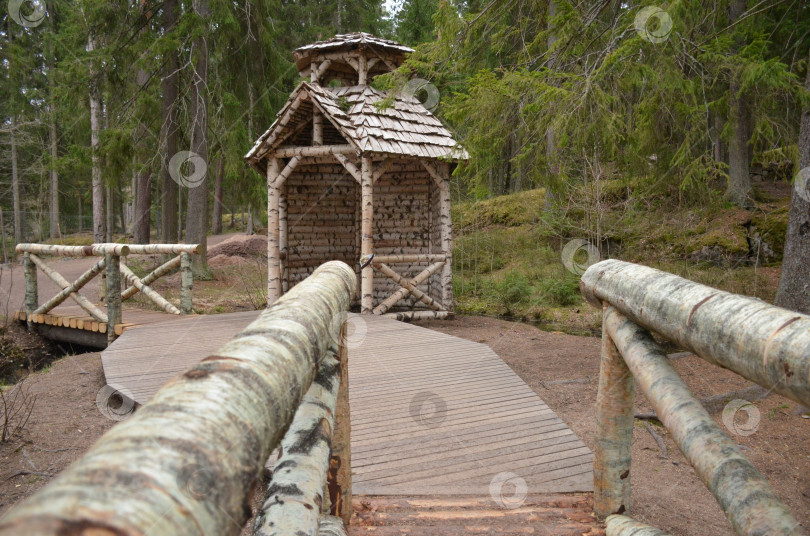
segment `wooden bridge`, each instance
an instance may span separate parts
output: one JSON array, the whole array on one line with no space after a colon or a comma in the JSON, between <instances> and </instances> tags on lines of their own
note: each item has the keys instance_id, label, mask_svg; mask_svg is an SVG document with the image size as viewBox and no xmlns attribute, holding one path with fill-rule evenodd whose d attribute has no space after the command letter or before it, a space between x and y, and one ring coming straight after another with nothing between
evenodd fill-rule
<instances>
[{"instance_id":1,"label":"wooden bridge","mask_svg":"<svg viewBox=\"0 0 810 536\"><path fill-rule=\"evenodd\" d=\"M489 533L493 526L501 526L500 533L523 533L543 521L542 534L587 534L598 526L591 514L592 454L582 441L488 346L383 317L350 315L348 340L351 419L352 482L358 519L355 534L440 534ZM256 319L258 311L204 316L185 316L128 330L101 354L107 383L142 405L168 380L188 370ZM513 508L500 507L497 489L493 498L492 485L505 477L513 479L503 501L519 494L520 504Z\"/></svg>"},{"instance_id":2,"label":"wooden bridge","mask_svg":"<svg viewBox=\"0 0 810 536\"><path fill-rule=\"evenodd\" d=\"M166 321L166 313L173 315L192 313L192 285L191 256L203 252L200 244L163 244L133 245L110 243L84 246L72 246L37 244L17 244L16 251L23 255L25 283L24 307L14 312L14 319L28 324L29 328L37 330L41 335L54 340L101 348L105 347L130 327ZM91 262L71 284L51 263L46 262L44 256L93 258ZM150 286L154 281L178 269L181 275L180 303L179 307L168 301ZM139 278L121 259L131 255L167 255L171 258L144 276ZM139 293L146 297L158 310L152 311L141 308L128 308L125 320L123 303ZM100 278L96 292L89 293L96 299L92 300L80 292L96 277ZM48 300L40 300L40 286L49 293L56 291ZM38 270L47 277L41 286ZM70 298L76 305L63 305Z\"/></svg>"},{"instance_id":3,"label":"wooden bridge","mask_svg":"<svg viewBox=\"0 0 810 536\"><path fill-rule=\"evenodd\" d=\"M495 526L500 533L599 534L601 530L592 513L593 454L570 429L488 346L379 316L350 314L347 319L351 421L352 481L356 519L352 534L439 534L490 533ZM211 315L190 315L191 284L183 284L183 313L166 301L148 286L159 277L179 267L190 280L188 255L197 253L197 246L167 245L138 246L98 245L91 248L26 244L17 249L26 256L26 304L15 316L50 339L101 347L106 383L141 406L171 379L180 376L229 341L259 316L259 311ZM136 277L117 257L147 253L180 254L141 279ZM62 264L47 264L40 255L92 257L83 269L60 273ZM120 305L136 293L143 292L164 312ZM103 276L97 292L86 284L97 275ZM54 298L40 300L40 294L55 293ZM267 468L272 468L277 459L271 455ZM70 297L76 305L62 303Z\"/></svg>"}]
</instances>

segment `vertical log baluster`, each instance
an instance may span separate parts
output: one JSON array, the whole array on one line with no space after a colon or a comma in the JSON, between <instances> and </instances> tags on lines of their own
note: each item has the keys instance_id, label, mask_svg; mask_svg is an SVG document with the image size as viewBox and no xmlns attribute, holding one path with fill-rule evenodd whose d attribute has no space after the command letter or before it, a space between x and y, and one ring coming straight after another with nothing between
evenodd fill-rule
<instances>
[{"instance_id":1,"label":"vertical log baluster","mask_svg":"<svg viewBox=\"0 0 810 536\"><path fill-rule=\"evenodd\" d=\"M289 290L288 249L288 228L286 182L279 187L279 254L281 285L281 291L282 295Z\"/></svg>"},{"instance_id":2,"label":"vertical log baluster","mask_svg":"<svg viewBox=\"0 0 810 536\"><path fill-rule=\"evenodd\" d=\"M445 256L445 263L441 275L441 299L443 307L448 311L453 312L452 271L452 231L451 208L451 200L449 178L449 165L446 163L441 163L439 167L439 172L442 177L441 183L439 185L440 207L439 223L441 228L441 244L442 252Z\"/></svg>"},{"instance_id":3,"label":"vertical log baluster","mask_svg":"<svg viewBox=\"0 0 810 536\"><path fill-rule=\"evenodd\" d=\"M272 158L268 160L267 173L268 201L267 213L268 217L268 287L267 306L272 305L281 295L281 283L279 214L279 189L275 184L279 174L279 164L278 159Z\"/></svg>"},{"instance_id":4,"label":"vertical log baluster","mask_svg":"<svg viewBox=\"0 0 810 536\"><path fill-rule=\"evenodd\" d=\"M115 331L115 325L122 323L122 313L120 256L109 254L105 256L106 260L106 280L107 286L106 290L107 304L107 335L108 345L112 343L116 338Z\"/></svg>"},{"instance_id":5,"label":"vertical log baluster","mask_svg":"<svg viewBox=\"0 0 810 536\"><path fill-rule=\"evenodd\" d=\"M361 187L361 205L362 215L361 224L362 228L361 247L361 258L368 259L373 252L373 184L372 161L370 157L361 157L361 176L362 180ZM369 261L362 270L361 279L361 314L372 314L373 310L374 272L372 265Z\"/></svg>"},{"instance_id":6,"label":"vertical log baluster","mask_svg":"<svg viewBox=\"0 0 810 536\"><path fill-rule=\"evenodd\" d=\"M631 449L634 419L635 382L632 375L610 336L603 321L601 361L596 410L596 427L594 457L594 511L597 516L604 517L613 514L629 514L630 490Z\"/></svg>"},{"instance_id":7,"label":"vertical log baluster","mask_svg":"<svg viewBox=\"0 0 810 536\"><path fill-rule=\"evenodd\" d=\"M192 314L192 308L193 276L191 258L189 253L183 252L180 256L181 288L180 301L180 310L181 314Z\"/></svg>"},{"instance_id":8,"label":"vertical log baluster","mask_svg":"<svg viewBox=\"0 0 810 536\"><path fill-rule=\"evenodd\" d=\"M38 298L37 275L36 264L30 259L30 253L25 252L24 255L25 294L26 319L29 330L33 329L31 318L32 313L38 308Z\"/></svg>"}]
</instances>

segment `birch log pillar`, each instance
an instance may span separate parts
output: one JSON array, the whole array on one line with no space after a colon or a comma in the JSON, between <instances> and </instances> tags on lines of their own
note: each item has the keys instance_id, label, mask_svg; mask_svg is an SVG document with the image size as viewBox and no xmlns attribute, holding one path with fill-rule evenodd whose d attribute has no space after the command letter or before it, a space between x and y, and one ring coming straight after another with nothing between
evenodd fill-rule
<instances>
[{"instance_id":1,"label":"birch log pillar","mask_svg":"<svg viewBox=\"0 0 810 536\"><path fill-rule=\"evenodd\" d=\"M630 483L631 452L634 418L635 381L632 375L603 323L600 373L596 406L596 427L594 457L594 513L601 518L614 514L629 514L631 488Z\"/></svg>"},{"instance_id":2,"label":"birch log pillar","mask_svg":"<svg viewBox=\"0 0 810 536\"><path fill-rule=\"evenodd\" d=\"M181 291L180 298L180 310L182 314L191 314L192 312L193 275L191 257L189 253L184 252L180 254Z\"/></svg>"},{"instance_id":3,"label":"birch log pillar","mask_svg":"<svg viewBox=\"0 0 810 536\"><path fill-rule=\"evenodd\" d=\"M280 265L281 289L282 294L286 293L289 289L289 278L288 239L288 230L286 182L279 187L279 257Z\"/></svg>"},{"instance_id":4,"label":"birch log pillar","mask_svg":"<svg viewBox=\"0 0 810 536\"><path fill-rule=\"evenodd\" d=\"M267 167L268 205L267 209L268 219L268 230L267 234L268 246L268 287L267 306L272 305L281 295L280 243L279 210L279 189L275 184L279 174L279 163L277 158L269 158Z\"/></svg>"},{"instance_id":5,"label":"birch log pillar","mask_svg":"<svg viewBox=\"0 0 810 536\"><path fill-rule=\"evenodd\" d=\"M442 252L445 256L445 263L441 275L441 289L442 303L446 311L453 311L452 274L452 231L450 190L449 179L449 165L443 162L440 167L440 172L442 179L439 185L440 207L439 223L441 228L441 242Z\"/></svg>"},{"instance_id":6,"label":"birch log pillar","mask_svg":"<svg viewBox=\"0 0 810 536\"><path fill-rule=\"evenodd\" d=\"M122 322L121 276L120 265L120 257L116 255L108 255L106 257L106 280L107 286L106 290L107 300L107 333L108 345L112 343L115 339L115 326Z\"/></svg>"},{"instance_id":7,"label":"birch log pillar","mask_svg":"<svg viewBox=\"0 0 810 536\"><path fill-rule=\"evenodd\" d=\"M312 146L321 146L323 143L323 116L317 108L313 106L313 119L312 142Z\"/></svg>"},{"instance_id":8,"label":"birch log pillar","mask_svg":"<svg viewBox=\"0 0 810 536\"><path fill-rule=\"evenodd\" d=\"M362 236L361 241L361 258L366 258L373 253L373 182L372 159L368 157L361 157L361 208L362 212L361 221ZM370 262L366 267L362 269L361 278L361 314L372 314L374 286L373 280L374 276L374 270Z\"/></svg>"},{"instance_id":9,"label":"birch log pillar","mask_svg":"<svg viewBox=\"0 0 810 536\"><path fill-rule=\"evenodd\" d=\"M358 58L358 85L362 86L367 84L367 75L368 71L367 58L364 54L360 54Z\"/></svg>"},{"instance_id":10,"label":"birch log pillar","mask_svg":"<svg viewBox=\"0 0 810 536\"><path fill-rule=\"evenodd\" d=\"M24 255L25 294L26 319L29 329L33 329L31 322L31 315L38 307L37 267L30 257L30 253L26 252Z\"/></svg>"}]
</instances>

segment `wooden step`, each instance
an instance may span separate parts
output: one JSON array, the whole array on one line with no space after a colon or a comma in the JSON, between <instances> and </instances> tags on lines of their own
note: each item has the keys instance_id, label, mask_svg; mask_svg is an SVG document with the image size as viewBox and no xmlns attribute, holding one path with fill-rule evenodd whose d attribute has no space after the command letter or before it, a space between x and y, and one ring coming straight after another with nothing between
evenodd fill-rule
<instances>
[{"instance_id":1,"label":"wooden step","mask_svg":"<svg viewBox=\"0 0 810 536\"><path fill-rule=\"evenodd\" d=\"M354 514L349 532L351 536L377 535L454 536L471 534L574 536L605 536L604 525L596 520L592 512L592 495L588 493L569 494L541 494L529 495L515 508L507 508L498 504L491 497L450 495L410 497L386 496L355 496L353 500Z\"/></svg>"}]
</instances>

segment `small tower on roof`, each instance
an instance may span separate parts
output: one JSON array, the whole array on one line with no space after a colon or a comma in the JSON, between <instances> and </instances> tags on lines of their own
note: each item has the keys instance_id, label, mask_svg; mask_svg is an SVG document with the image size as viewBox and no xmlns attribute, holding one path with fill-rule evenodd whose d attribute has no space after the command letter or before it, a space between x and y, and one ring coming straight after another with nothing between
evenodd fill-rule
<instances>
[{"instance_id":1,"label":"small tower on roof","mask_svg":"<svg viewBox=\"0 0 810 536\"><path fill-rule=\"evenodd\" d=\"M303 78L308 78L311 82L326 86L334 80L340 80L344 86L367 85L374 76L395 70L401 65L413 49L395 42L377 37L367 33L358 32L338 35L331 39L300 47L292 53L299 72Z\"/></svg>"},{"instance_id":2,"label":"small tower on roof","mask_svg":"<svg viewBox=\"0 0 810 536\"><path fill-rule=\"evenodd\" d=\"M391 316L405 320L416 318L446 318L452 314L452 242L449 177L453 167L468 156L441 122L412 95L397 95L390 106L376 106L388 96L368 85L375 76L398 68L413 49L366 33L350 33L301 47L292 53L303 79L268 130L260 137L245 157L248 164L268 178L268 305L327 260L340 259L356 268L360 281L358 298L361 313Z\"/></svg>"}]
</instances>

